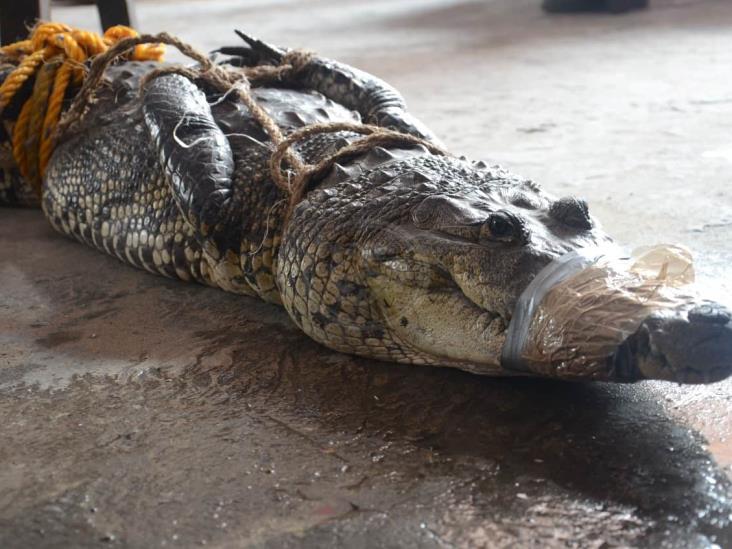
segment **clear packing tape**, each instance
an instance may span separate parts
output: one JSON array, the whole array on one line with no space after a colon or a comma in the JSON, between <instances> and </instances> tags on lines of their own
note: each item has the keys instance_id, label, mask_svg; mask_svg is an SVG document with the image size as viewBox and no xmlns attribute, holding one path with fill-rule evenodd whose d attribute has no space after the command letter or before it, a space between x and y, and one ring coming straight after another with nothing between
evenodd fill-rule
<instances>
[{"instance_id":1,"label":"clear packing tape","mask_svg":"<svg viewBox=\"0 0 732 549\"><path fill-rule=\"evenodd\" d=\"M677 314L699 304L699 300L691 285L695 279L692 257L688 250L680 246L659 245L639 249L624 257L614 248L592 248L573 251L555 260L540 272L521 295L508 331L502 358L503 366L510 370L557 377L608 378L608 363L628 337L637 331L643 321L651 315Z\"/></svg>"}]
</instances>

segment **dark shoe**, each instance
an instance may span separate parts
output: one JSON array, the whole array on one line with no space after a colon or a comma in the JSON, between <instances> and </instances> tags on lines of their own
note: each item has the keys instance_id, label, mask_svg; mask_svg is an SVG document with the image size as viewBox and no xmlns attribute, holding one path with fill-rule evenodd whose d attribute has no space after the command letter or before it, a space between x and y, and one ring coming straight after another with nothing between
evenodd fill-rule
<instances>
[{"instance_id":1,"label":"dark shoe","mask_svg":"<svg viewBox=\"0 0 732 549\"><path fill-rule=\"evenodd\" d=\"M542 6L545 11L551 13L591 12L602 12L621 13L635 9L642 9L648 7L649 0L544 0Z\"/></svg>"}]
</instances>

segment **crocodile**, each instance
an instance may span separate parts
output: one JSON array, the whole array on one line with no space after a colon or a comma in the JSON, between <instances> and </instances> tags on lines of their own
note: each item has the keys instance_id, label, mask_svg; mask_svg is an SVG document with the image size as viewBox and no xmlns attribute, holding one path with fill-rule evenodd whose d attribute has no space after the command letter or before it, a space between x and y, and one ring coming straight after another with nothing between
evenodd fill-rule
<instances>
[{"instance_id":1,"label":"crocodile","mask_svg":"<svg viewBox=\"0 0 732 549\"><path fill-rule=\"evenodd\" d=\"M143 62L123 62L107 69L106 82L85 118L57 144L44 178L40 204L50 224L59 232L133 266L158 275L200 283L283 306L295 324L312 339L336 351L391 362L453 367L488 376L562 376L561 369L518 368L502 359L502 351L518 299L537 274L568 252L613 242L590 213L586 202L576 197L555 197L533 182L500 167L433 152L423 145L378 147L334 165L326 175L314 181L286 221L287 196L272 180L268 163L274 146L242 102L181 74L163 74L140 85L142 77L159 65ZM328 122L367 123L397 130L439 144L433 133L409 112L401 95L381 79L343 63L315 56L289 79L251 89L251 93L286 135L307 125ZM648 315L598 372L574 372L572 377L627 382L653 378L695 383L721 380L732 373L732 319L724 306L706 302L690 310L667 315ZM232 68L280 63L287 50L245 36L245 45L221 49L219 62ZM311 135L294 146L305 163L314 164L360 137L356 132L344 131ZM25 186L16 169L5 160L0 193L1 202L28 202Z\"/></svg>"}]
</instances>

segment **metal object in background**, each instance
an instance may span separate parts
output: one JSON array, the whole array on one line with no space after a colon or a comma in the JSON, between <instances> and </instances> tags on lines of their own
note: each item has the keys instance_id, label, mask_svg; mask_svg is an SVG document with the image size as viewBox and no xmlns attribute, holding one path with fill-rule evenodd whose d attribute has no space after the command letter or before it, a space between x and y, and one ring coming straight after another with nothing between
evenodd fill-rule
<instances>
[{"instance_id":1,"label":"metal object in background","mask_svg":"<svg viewBox=\"0 0 732 549\"><path fill-rule=\"evenodd\" d=\"M116 25L126 25L137 29L137 23L134 11L132 0L96 0L103 30Z\"/></svg>"},{"instance_id":2,"label":"metal object in background","mask_svg":"<svg viewBox=\"0 0 732 549\"><path fill-rule=\"evenodd\" d=\"M3 45L24 39L28 33L28 29L38 20L50 20L50 0L34 0L30 1L6 0L0 0L0 40ZM136 25L132 0L96 0L103 30L115 25L125 25L135 27Z\"/></svg>"}]
</instances>

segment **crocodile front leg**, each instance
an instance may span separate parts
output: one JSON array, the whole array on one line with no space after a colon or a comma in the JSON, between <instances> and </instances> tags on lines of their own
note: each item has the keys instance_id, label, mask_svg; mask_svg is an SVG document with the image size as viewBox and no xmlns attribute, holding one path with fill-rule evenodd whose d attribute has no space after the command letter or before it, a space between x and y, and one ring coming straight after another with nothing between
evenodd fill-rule
<instances>
[{"instance_id":1,"label":"crocodile front leg","mask_svg":"<svg viewBox=\"0 0 732 549\"><path fill-rule=\"evenodd\" d=\"M214 120L212 113L204 93L185 77L174 74L156 78L145 86L143 101L143 112L146 125L170 184L174 200L187 220L195 229L201 244L215 259L230 250L237 251L241 228L232 214L232 176L235 168L233 155L229 142Z\"/></svg>"},{"instance_id":2,"label":"crocodile front leg","mask_svg":"<svg viewBox=\"0 0 732 549\"><path fill-rule=\"evenodd\" d=\"M152 82L143 95L117 103L115 93L105 91L78 131L61 142L54 154L45 177L42 205L47 218L58 231L112 255L127 263L161 275L200 282L234 292L255 295L251 285L243 276L239 253L241 227L237 222L230 174L235 170L231 150L226 138L212 121L206 98L186 79L173 76ZM216 213L214 204L222 209Z\"/></svg>"}]
</instances>

